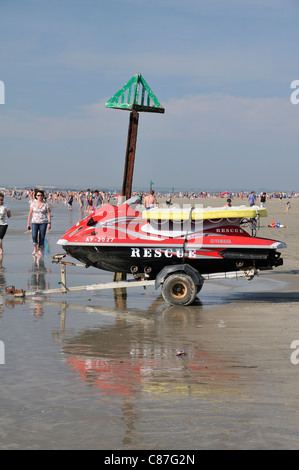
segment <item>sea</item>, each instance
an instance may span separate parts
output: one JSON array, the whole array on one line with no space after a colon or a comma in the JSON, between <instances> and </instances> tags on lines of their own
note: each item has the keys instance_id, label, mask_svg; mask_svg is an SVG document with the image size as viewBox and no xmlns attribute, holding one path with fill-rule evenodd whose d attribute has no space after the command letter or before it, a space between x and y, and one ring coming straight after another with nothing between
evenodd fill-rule
<instances>
[{"instance_id":1,"label":"sea","mask_svg":"<svg viewBox=\"0 0 299 470\"><path fill-rule=\"evenodd\" d=\"M38 260L32 256L31 233L25 229L29 207L26 199L18 200L6 198L5 203L13 212L4 241L4 253L0 275L0 379L1 387L0 422L0 450L95 450L109 451L168 450L173 452L210 449L281 448L295 445L285 428L272 432L281 420L272 399L266 400L269 384L264 383L256 352L250 353L250 344L243 342L244 324L234 322L233 307L248 308L252 286L246 279L207 282L194 305L186 307L168 306L157 289L142 287L99 291L85 290L62 294L27 296L21 298L6 294L6 288L13 286L26 292L60 288L61 266L52 262L52 256L62 251L56 242L64 232L82 217L75 204L71 212L64 203L52 209L52 228L47 234L47 249L42 259ZM97 269L67 266L67 286L87 285L112 281L112 274ZM254 291L269 292L280 289L280 281L264 276L254 286Z\"/></svg>"}]
</instances>

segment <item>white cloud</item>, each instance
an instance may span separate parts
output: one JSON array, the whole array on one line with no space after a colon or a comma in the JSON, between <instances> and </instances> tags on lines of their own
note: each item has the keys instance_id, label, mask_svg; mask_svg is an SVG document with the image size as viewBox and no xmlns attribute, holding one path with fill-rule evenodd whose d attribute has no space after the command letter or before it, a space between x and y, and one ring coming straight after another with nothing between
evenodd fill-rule
<instances>
[{"instance_id":1,"label":"white cloud","mask_svg":"<svg viewBox=\"0 0 299 470\"><path fill-rule=\"evenodd\" d=\"M75 113L61 117L47 116L41 116L37 114L29 113L22 111L16 111L8 110L0 115L0 136L5 137L25 138L28 140L42 140L47 141L69 139L91 138L105 136L105 137L115 135L115 127L122 117L116 114L112 116L113 111L106 109L103 103L98 103L80 109Z\"/></svg>"},{"instance_id":2,"label":"white cloud","mask_svg":"<svg viewBox=\"0 0 299 470\"><path fill-rule=\"evenodd\" d=\"M298 127L299 123L299 106L292 105L290 100L278 98L245 98L226 95L211 94L205 95L186 96L180 99L172 99L168 102L163 104L166 110L165 115L159 115L140 113L139 129L145 139L175 139L199 141L217 141L246 142L250 141L261 142L299 143ZM130 113L124 111L107 109L104 102L99 102L80 109L75 113L61 117L43 116L17 111L8 110L0 115L0 136L49 141L51 140L100 138L114 137L120 134L126 135Z\"/></svg>"},{"instance_id":3,"label":"white cloud","mask_svg":"<svg viewBox=\"0 0 299 470\"><path fill-rule=\"evenodd\" d=\"M299 143L298 127L299 123L299 108L291 104L289 100L277 98L263 98L265 99L235 97L227 95L200 95L196 96L188 96L178 100L172 99L166 105L165 121L156 122L152 120L148 122L148 126L144 125L144 136L154 138L154 136L161 138L171 137L184 140L190 139L200 141L247 142L257 142L268 143L278 142L282 144Z\"/></svg>"}]
</instances>

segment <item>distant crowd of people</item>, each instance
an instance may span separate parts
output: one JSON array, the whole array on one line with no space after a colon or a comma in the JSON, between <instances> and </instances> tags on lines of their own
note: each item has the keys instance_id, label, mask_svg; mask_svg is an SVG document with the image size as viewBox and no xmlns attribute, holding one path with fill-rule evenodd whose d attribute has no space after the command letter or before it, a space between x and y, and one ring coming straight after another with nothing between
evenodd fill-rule
<instances>
[{"instance_id":1,"label":"distant crowd of people","mask_svg":"<svg viewBox=\"0 0 299 470\"><path fill-rule=\"evenodd\" d=\"M63 204L67 206L68 210L72 210L74 202L78 204L78 209L81 210L91 211L100 205L105 201L105 202L109 203L111 197L111 193L105 192L101 192L98 190L92 190L88 189L85 191L52 191L44 192L44 201L48 203L52 207L59 206L57 205ZM22 193L21 197L27 198L30 204L35 198L35 190L31 189Z\"/></svg>"},{"instance_id":2,"label":"distant crowd of people","mask_svg":"<svg viewBox=\"0 0 299 470\"><path fill-rule=\"evenodd\" d=\"M63 204L72 206L73 202L78 202L79 210L83 207L89 207L94 206L94 202L99 198L105 202L118 200L121 196L120 192L112 191L103 191L87 189L78 191L76 190L69 191L61 190L49 190L45 192L48 203L52 206ZM144 198L153 191L156 198L176 199L177 198L197 199L204 198L215 198L248 199L252 192L244 191L229 191L221 192L201 191L197 192L191 191L182 191L176 192L173 190L170 192L155 191L151 189L150 191L134 191L131 196L138 195ZM254 191L255 198L258 199L265 194L267 199L278 199L282 200L299 198L299 193L294 191L290 192L258 192ZM6 195L16 199L26 198L29 200L33 198L34 190L8 190L5 191Z\"/></svg>"},{"instance_id":3,"label":"distant crowd of people","mask_svg":"<svg viewBox=\"0 0 299 470\"><path fill-rule=\"evenodd\" d=\"M234 191L228 192L230 191L220 192L191 192L187 191L189 192L184 192L172 193L172 197L186 198L190 199L205 198L222 198L227 197L237 199L248 199L252 192L244 191ZM263 192L265 191L257 192L253 191L256 198L260 197L264 194L266 194L267 199L282 199L280 200L288 199L299 198L299 193L294 191L290 192Z\"/></svg>"}]
</instances>

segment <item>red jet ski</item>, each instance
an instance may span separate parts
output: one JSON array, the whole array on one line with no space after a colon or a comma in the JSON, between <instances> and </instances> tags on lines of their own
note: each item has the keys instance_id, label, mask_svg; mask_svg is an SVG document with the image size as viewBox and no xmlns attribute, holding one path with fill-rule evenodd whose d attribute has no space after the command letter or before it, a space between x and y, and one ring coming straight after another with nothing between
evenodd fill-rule
<instances>
[{"instance_id":1,"label":"red jet ski","mask_svg":"<svg viewBox=\"0 0 299 470\"><path fill-rule=\"evenodd\" d=\"M227 272L252 269L261 270L268 270L284 264L278 249L287 247L284 243L270 239L256 237L260 217L267 216L266 209L256 206L250 207L244 206L213 208L192 207L184 208L179 207L153 208L146 211L141 204L141 200L135 197L118 206L108 204L98 209L77 223L64 234L58 242L68 254L86 265L113 272L130 273L137 278L155 279L164 267L187 265L202 275L209 273ZM242 227L249 227L250 234Z\"/></svg>"}]
</instances>

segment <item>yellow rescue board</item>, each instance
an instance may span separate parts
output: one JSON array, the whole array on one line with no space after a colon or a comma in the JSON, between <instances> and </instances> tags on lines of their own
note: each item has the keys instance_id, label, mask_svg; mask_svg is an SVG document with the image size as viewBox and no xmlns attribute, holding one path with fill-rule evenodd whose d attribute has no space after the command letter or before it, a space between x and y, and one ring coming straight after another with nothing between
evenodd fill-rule
<instances>
[{"instance_id":1,"label":"yellow rescue board","mask_svg":"<svg viewBox=\"0 0 299 470\"><path fill-rule=\"evenodd\" d=\"M217 219L254 218L258 216L263 217L267 217L267 210L258 206L249 207L243 206L237 206L235 207L231 207L211 208L211 207L200 209L196 208L191 211L191 220ZM155 208L143 211L142 216L144 219L167 220L189 220L190 216L190 209L185 209L175 208L171 209Z\"/></svg>"}]
</instances>

